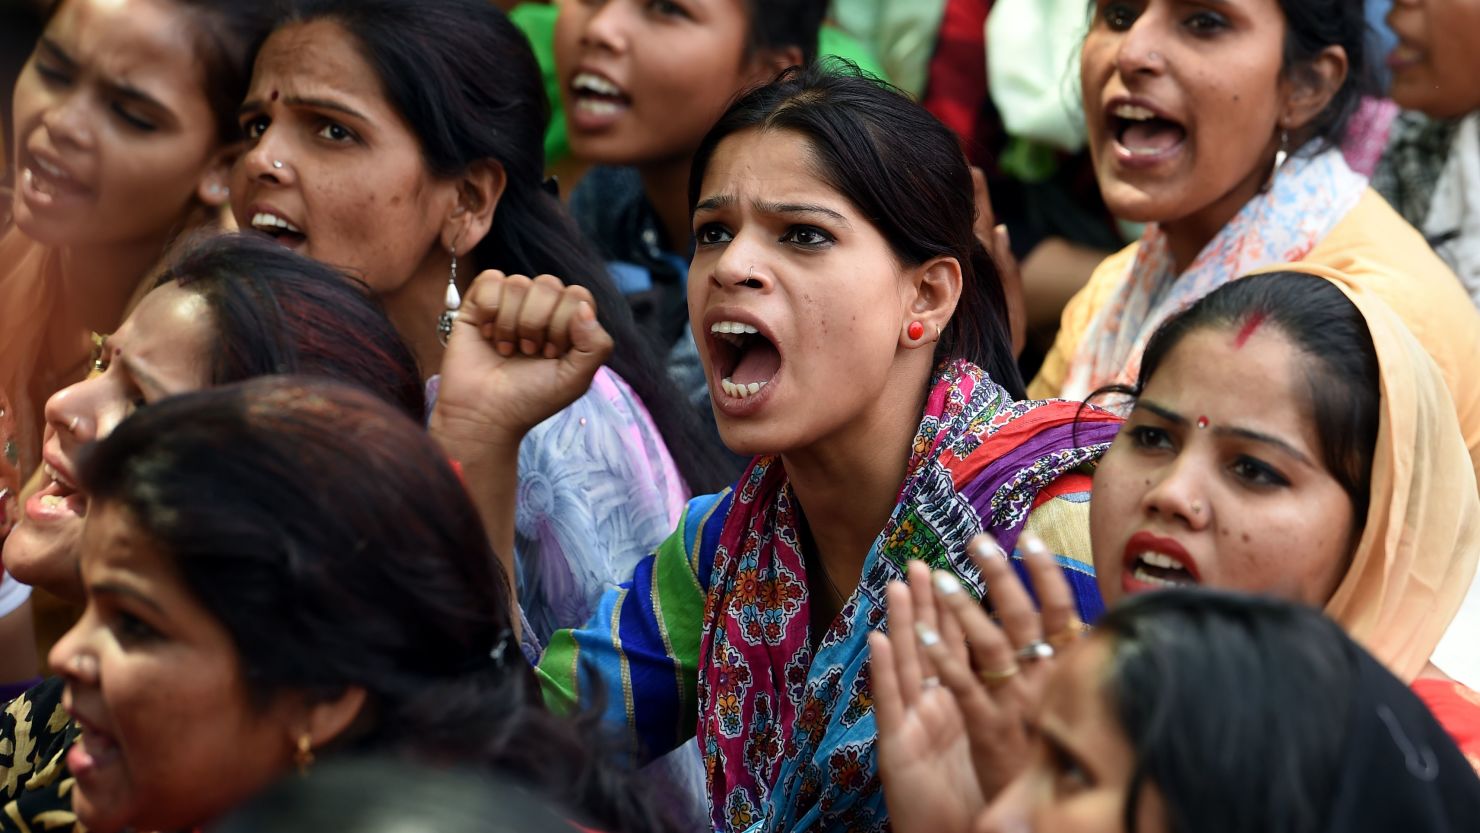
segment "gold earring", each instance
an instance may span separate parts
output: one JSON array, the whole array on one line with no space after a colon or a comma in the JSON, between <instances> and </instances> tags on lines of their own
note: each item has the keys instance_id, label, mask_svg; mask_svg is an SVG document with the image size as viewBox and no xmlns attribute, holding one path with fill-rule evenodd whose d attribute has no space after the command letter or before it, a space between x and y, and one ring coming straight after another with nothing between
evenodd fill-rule
<instances>
[{"instance_id":1,"label":"gold earring","mask_svg":"<svg viewBox=\"0 0 1480 833\"><path fill-rule=\"evenodd\" d=\"M294 762L298 769L300 776L307 776L309 769L316 760L312 750L312 736L306 732L298 736L296 751L294 755Z\"/></svg>"}]
</instances>

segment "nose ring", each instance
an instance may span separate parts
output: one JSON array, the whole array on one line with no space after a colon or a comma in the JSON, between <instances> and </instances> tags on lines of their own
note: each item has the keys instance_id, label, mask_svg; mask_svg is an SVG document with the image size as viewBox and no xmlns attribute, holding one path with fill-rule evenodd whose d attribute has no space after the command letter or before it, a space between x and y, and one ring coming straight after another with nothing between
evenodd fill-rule
<instances>
[{"instance_id":1,"label":"nose ring","mask_svg":"<svg viewBox=\"0 0 1480 833\"><path fill-rule=\"evenodd\" d=\"M69 431L75 433L78 426L80 422L80 416L75 416L68 422L68 427Z\"/></svg>"},{"instance_id":2,"label":"nose ring","mask_svg":"<svg viewBox=\"0 0 1480 833\"><path fill-rule=\"evenodd\" d=\"M1201 515L1203 508L1202 502L1198 500L1193 500L1190 506L1191 511L1193 515Z\"/></svg>"},{"instance_id":3,"label":"nose ring","mask_svg":"<svg viewBox=\"0 0 1480 833\"><path fill-rule=\"evenodd\" d=\"M273 169L284 169L284 163L279 160L273 160L272 165Z\"/></svg>"}]
</instances>

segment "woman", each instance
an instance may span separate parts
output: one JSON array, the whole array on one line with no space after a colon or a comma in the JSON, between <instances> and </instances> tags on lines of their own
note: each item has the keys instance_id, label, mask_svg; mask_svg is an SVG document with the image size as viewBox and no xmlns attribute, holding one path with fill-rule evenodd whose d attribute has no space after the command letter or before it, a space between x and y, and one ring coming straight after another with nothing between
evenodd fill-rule
<instances>
[{"instance_id":1,"label":"woman","mask_svg":"<svg viewBox=\"0 0 1480 833\"><path fill-rule=\"evenodd\" d=\"M170 241L187 228L210 224L227 200L227 175L236 131L234 113L250 72L249 54L268 28L258 5L216 0L64 0L50 5L45 28L15 86L12 159L17 184L13 200L0 213L0 427L0 536L18 520L20 486L39 465L43 404L51 393L85 376L93 332L112 332ZM0 678L9 681L34 674L36 656L18 647L32 643L29 608L19 607L30 595L7 577L0 577L0 637L10 646Z\"/></svg>"},{"instance_id":2,"label":"woman","mask_svg":"<svg viewBox=\"0 0 1480 833\"><path fill-rule=\"evenodd\" d=\"M1480 7L1463 0L1404 0L1392 4L1387 20L1399 41L1388 60L1392 73L1391 98L1405 110L1393 126L1386 151L1373 178L1373 186L1425 235L1427 240L1460 277L1472 301L1480 307L1480 176L1475 148L1480 145L1480 65L1472 46L1480 32Z\"/></svg>"},{"instance_id":3,"label":"woman","mask_svg":"<svg viewBox=\"0 0 1480 833\"><path fill-rule=\"evenodd\" d=\"M873 769L873 722L864 668L863 636L883 621L882 588L910 558L922 558L976 583L976 569L960 555L969 536L986 527L1011 547L1024 530L1036 530L1063 558L1092 616L1095 593L1081 561L1086 477L1078 469L1094 460L1117 426L1113 416L1093 411L1076 422L1077 405L1014 402L1015 374L998 278L975 235L972 180L954 135L916 104L868 79L818 68L796 71L740 99L713 130L696 158L691 191L698 248L690 271L689 310L723 437L734 452L757 455L733 491L694 499L674 533L622 588L609 592L585 628L555 634L540 664L547 703L604 702L609 719L626 728L639 754L657 754L696 733L706 758L713 823L720 829L873 830L887 826ZM441 404L484 416L443 441L455 457L509 469L509 449L538 417L574 397L602 354L602 334L588 301L547 282L488 274L473 287L460 312L446 361L508 379L514 402L446 383ZM509 357L487 325L515 304L522 310L556 310L519 337L552 338L559 359ZM508 517L508 501L484 515Z\"/></svg>"},{"instance_id":4,"label":"woman","mask_svg":"<svg viewBox=\"0 0 1480 833\"><path fill-rule=\"evenodd\" d=\"M1304 606L1202 590L1177 589L1134 597L1112 609L1091 638L1069 650L1048 677L1040 707L1030 717L1034 738L1020 774L987 811L962 822L921 826L942 771L902 767L902 756L885 757L883 774L897 831L1101 830L1140 833L1222 833L1421 830L1459 832L1480 826L1480 780L1422 704L1403 684L1332 622ZM889 714L911 722L920 762L931 757L920 741L949 722L937 719L951 710L949 689L922 687L918 669L901 660L912 656L915 634L907 630L874 637L876 686L881 725ZM946 661L953 673L973 677L965 665ZM973 603L958 608L987 619ZM920 634L936 637L928 625Z\"/></svg>"},{"instance_id":5,"label":"woman","mask_svg":"<svg viewBox=\"0 0 1480 833\"><path fill-rule=\"evenodd\" d=\"M77 823L94 832L194 829L212 821L293 768L309 774L316 760L368 753L396 755L414 764L460 763L491 769L580 809L583 818L616 830L667 829L651 804L625 790L625 781L594 762L590 734L550 717L532 702L532 679L513 644L510 610L494 602L507 594L506 581L456 472L415 420L367 393L333 382L286 377L185 394L133 414L85 457L77 475L93 502L83 535L81 571L89 602L82 619L52 651L51 662L67 682L63 702L81 732L65 757Z\"/></svg>"},{"instance_id":6,"label":"woman","mask_svg":"<svg viewBox=\"0 0 1480 833\"><path fill-rule=\"evenodd\" d=\"M1169 0L1134 3L1098 0L1081 55L1081 79L1091 151L1105 202L1119 218L1151 224L1141 241L1106 260L1065 310L1056 343L1030 390L1031 395L1081 399L1104 384L1133 382L1147 342L1162 322L1226 281L1290 260L1321 265L1343 272L1390 304L1434 358L1451 389L1472 462L1480 471L1480 383L1468 367L1480 352L1480 318L1451 272L1413 229L1348 168L1337 144L1368 80L1362 5L1344 0L1231 0L1212 10Z\"/></svg>"},{"instance_id":7,"label":"woman","mask_svg":"<svg viewBox=\"0 0 1480 833\"><path fill-rule=\"evenodd\" d=\"M629 578L632 568L670 529L692 489L715 489L729 478L728 464L703 436L697 415L675 390L620 303L616 290L543 180L542 132L549 113L536 64L526 41L499 10L480 0L303 0L291 3L259 54L240 120L250 146L235 174L233 206L239 225L267 233L296 251L361 276L381 300L427 376L431 401L446 383L442 346L461 293L482 269L553 275L590 291L618 348L586 396L531 433L519 453L518 578L529 618L530 652L555 629L584 621L603 589ZM485 491L489 484L469 468L469 487ZM533 343L514 341L507 349L527 353ZM432 419L457 419L444 409Z\"/></svg>"},{"instance_id":8,"label":"woman","mask_svg":"<svg viewBox=\"0 0 1480 833\"><path fill-rule=\"evenodd\" d=\"M1462 749L1480 763L1480 654L1474 643L1480 604L1471 589L1480 553L1480 502L1443 379L1431 360L1393 312L1362 285L1312 265L1295 265L1285 272L1247 277L1218 289L1163 326L1148 346L1130 415L1095 475L1096 497L1090 510L1097 580L1107 605L1143 591L1193 584L1268 595L1321 608L1425 701ZM990 671L979 689L960 695L991 725L1007 725L1040 702L1035 693L1051 663L1015 661L1014 652L1062 631L1072 609L1049 571L1035 572L1034 585L1044 602L1042 621L1006 569L993 564L988 576L1007 634L981 618L972 656L978 667ZM988 738L986 726L971 746L981 780L980 801L989 800L1018 769L1027 738L1012 731ZM928 576L917 576L910 589L917 611L934 605Z\"/></svg>"},{"instance_id":9,"label":"woman","mask_svg":"<svg viewBox=\"0 0 1480 833\"><path fill-rule=\"evenodd\" d=\"M77 545L87 508L87 498L77 490L75 473L79 449L108 435L118 423L138 408L173 394L278 373L321 375L361 385L415 418L424 412L423 392L414 360L379 306L362 287L328 267L286 251L253 235L220 235L185 242L159 275L156 286L100 348L91 378L63 389L47 400L42 487L26 502L24 518L4 547L5 566L23 581L79 605L84 600L76 569Z\"/></svg>"}]
</instances>

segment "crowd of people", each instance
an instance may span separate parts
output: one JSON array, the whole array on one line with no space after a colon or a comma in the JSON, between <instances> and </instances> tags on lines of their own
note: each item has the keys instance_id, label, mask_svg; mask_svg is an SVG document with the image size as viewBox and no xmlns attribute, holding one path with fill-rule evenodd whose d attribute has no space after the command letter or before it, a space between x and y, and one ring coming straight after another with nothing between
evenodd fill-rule
<instances>
[{"instance_id":1,"label":"crowd of people","mask_svg":"<svg viewBox=\"0 0 1480 833\"><path fill-rule=\"evenodd\" d=\"M1480 829L1480 49L1480 4L1470 0L556 0L3 0L0 10L0 527L0 831L788 831L1229 833Z\"/></svg>"}]
</instances>

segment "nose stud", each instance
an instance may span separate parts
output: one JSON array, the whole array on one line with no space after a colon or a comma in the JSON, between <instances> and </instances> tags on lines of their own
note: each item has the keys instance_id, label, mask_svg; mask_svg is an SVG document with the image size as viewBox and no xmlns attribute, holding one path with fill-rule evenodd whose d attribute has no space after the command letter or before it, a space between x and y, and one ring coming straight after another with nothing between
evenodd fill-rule
<instances>
[{"instance_id":1,"label":"nose stud","mask_svg":"<svg viewBox=\"0 0 1480 833\"><path fill-rule=\"evenodd\" d=\"M68 427L69 431L75 433L78 426L80 422L80 416L75 416L68 422Z\"/></svg>"},{"instance_id":2,"label":"nose stud","mask_svg":"<svg viewBox=\"0 0 1480 833\"><path fill-rule=\"evenodd\" d=\"M272 160L272 167L275 169L284 169L284 163L279 160Z\"/></svg>"},{"instance_id":3,"label":"nose stud","mask_svg":"<svg viewBox=\"0 0 1480 833\"><path fill-rule=\"evenodd\" d=\"M1200 516L1203 510L1203 506L1202 502L1198 500L1193 500L1190 506L1191 511L1194 516Z\"/></svg>"}]
</instances>

